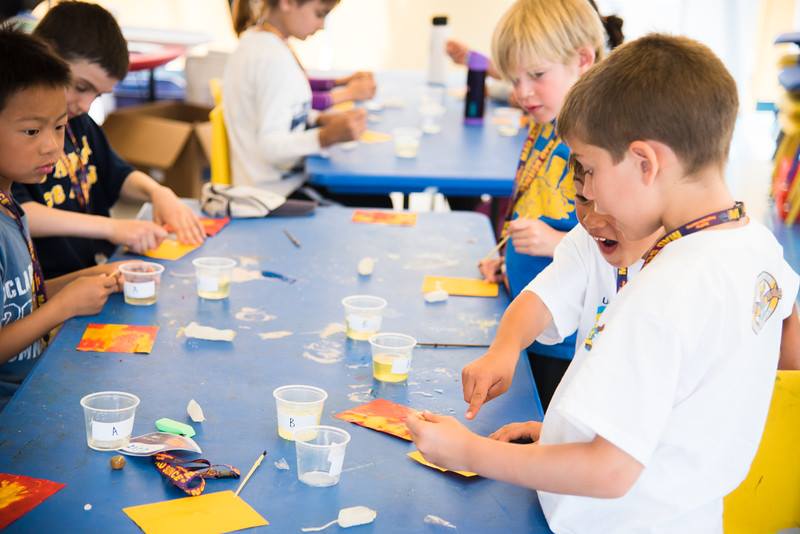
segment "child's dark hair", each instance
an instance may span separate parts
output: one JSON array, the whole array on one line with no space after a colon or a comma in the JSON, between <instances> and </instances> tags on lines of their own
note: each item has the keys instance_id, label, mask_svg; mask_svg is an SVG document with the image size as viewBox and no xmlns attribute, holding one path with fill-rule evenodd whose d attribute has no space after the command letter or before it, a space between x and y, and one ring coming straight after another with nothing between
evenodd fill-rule
<instances>
[{"instance_id":1,"label":"child's dark hair","mask_svg":"<svg viewBox=\"0 0 800 534\"><path fill-rule=\"evenodd\" d=\"M64 60L73 61L85 60L91 63L95 63L102 67L110 77L120 80L126 76L129 64L129 57L127 43L113 15L99 5L76 1L64 1L50 9L34 30L34 34L50 43Z\"/></svg>"},{"instance_id":2,"label":"child's dark hair","mask_svg":"<svg viewBox=\"0 0 800 534\"><path fill-rule=\"evenodd\" d=\"M588 0L589 2L598 14L605 29L607 37L607 43L609 50L612 50L624 42L624 35L622 29L624 20L616 15L603 16L600 12L595 0Z\"/></svg>"},{"instance_id":3,"label":"child's dark hair","mask_svg":"<svg viewBox=\"0 0 800 534\"><path fill-rule=\"evenodd\" d=\"M36 38L14 29L9 25L0 25L0 112L4 109L11 97L15 94L26 89L37 87L59 88L68 86L70 79L70 68L64 61L55 54L47 44Z\"/></svg>"}]
</instances>

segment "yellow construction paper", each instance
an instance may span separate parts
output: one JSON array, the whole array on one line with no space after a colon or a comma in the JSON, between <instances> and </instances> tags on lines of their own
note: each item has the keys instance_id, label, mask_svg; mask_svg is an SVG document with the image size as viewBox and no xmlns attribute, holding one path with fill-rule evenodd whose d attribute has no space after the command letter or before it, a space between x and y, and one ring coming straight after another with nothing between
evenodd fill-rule
<instances>
[{"instance_id":1,"label":"yellow construction paper","mask_svg":"<svg viewBox=\"0 0 800 534\"><path fill-rule=\"evenodd\" d=\"M381 143L390 141L393 137L389 134L377 131L367 130L360 137L359 141L366 144Z\"/></svg>"},{"instance_id":2,"label":"yellow construction paper","mask_svg":"<svg viewBox=\"0 0 800 534\"><path fill-rule=\"evenodd\" d=\"M355 108L355 103L352 101L345 101L337 104L331 107L329 111L342 112L349 111Z\"/></svg>"},{"instance_id":3,"label":"yellow construction paper","mask_svg":"<svg viewBox=\"0 0 800 534\"><path fill-rule=\"evenodd\" d=\"M159 246L144 253L145 256L157 259L168 260L176 260L197 249L200 245L181 244L177 240L171 239L165 239Z\"/></svg>"},{"instance_id":4,"label":"yellow construction paper","mask_svg":"<svg viewBox=\"0 0 800 534\"><path fill-rule=\"evenodd\" d=\"M449 295L465 296L488 297L494 297L498 296L498 285L479 279L433 276L427 275L424 279L422 288L422 292L425 293L438 289L444 289Z\"/></svg>"},{"instance_id":5,"label":"yellow construction paper","mask_svg":"<svg viewBox=\"0 0 800 534\"><path fill-rule=\"evenodd\" d=\"M407 454L407 456L423 465L436 469L442 472L453 472L465 477L473 477L478 475L474 472L464 471L454 471L440 467L436 465L425 460L421 453L418 450Z\"/></svg>"},{"instance_id":6,"label":"yellow construction paper","mask_svg":"<svg viewBox=\"0 0 800 534\"><path fill-rule=\"evenodd\" d=\"M225 533L260 526L265 526L270 523L232 491L225 491L124 508L123 512L129 517L147 534L171 534L177 532L190 532L197 534Z\"/></svg>"}]
</instances>

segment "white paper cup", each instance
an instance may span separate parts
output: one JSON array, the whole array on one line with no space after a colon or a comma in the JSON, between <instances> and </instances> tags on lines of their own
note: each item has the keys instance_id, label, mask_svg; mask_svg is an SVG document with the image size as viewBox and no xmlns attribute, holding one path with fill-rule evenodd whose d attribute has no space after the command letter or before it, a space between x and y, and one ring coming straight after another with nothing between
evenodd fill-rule
<instances>
[{"instance_id":1,"label":"white paper cup","mask_svg":"<svg viewBox=\"0 0 800 534\"><path fill-rule=\"evenodd\" d=\"M195 267L196 275L197 292L199 297L211 300L218 300L228 298L230 291L230 286L236 261L232 259L221 257L203 257L195 259L192 263Z\"/></svg>"},{"instance_id":2,"label":"white paper cup","mask_svg":"<svg viewBox=\"0 0 800 534\"><path fill-rule=\"evenodd\" d=\"M421 132L418 128L410 127L405 127L401 128L397 128L392 131L394 143L395 153L396 157L411 159L416 158L420 144Z\"/></svg>"}]
</instances>

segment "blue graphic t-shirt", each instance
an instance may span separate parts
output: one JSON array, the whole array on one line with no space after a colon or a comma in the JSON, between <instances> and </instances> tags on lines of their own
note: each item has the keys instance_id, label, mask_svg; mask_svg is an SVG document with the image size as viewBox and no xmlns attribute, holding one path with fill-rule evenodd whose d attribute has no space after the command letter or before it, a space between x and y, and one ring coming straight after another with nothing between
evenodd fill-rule
<instances>
[{"instance_id":1,"label":"blue graphic t-shirt","mask_svg":"<svg viewBox=\"0 0 800 534\"><path fill-rule=\"evenodd\" d=\"M20 232L16 222L6 214L0 212L0 283L2 287L0 294L0 328L19 320L31 313L33 304L33 267L27 245ZM35 364L42 351L42 341L37 341L0 366L0 411L6 404ZM27 222L23 217L23 222L27 233Z\"/></svg>"},{"instance_id":2,"label":"blue graphic t-shirt","mask_svg":"<svg viewBox=\"0 0 800 534\"><path fill-rule=\"evenodd\" d=\"M532 124L529 137L534 138L532 151L525 165L526 170L535 166L540 154L554 138L556 144L546 161L541 164L527 191L519 198L514 207L513 218L539 219L558 231L567 232L577 224L575 209L575 188L569 164L570 149L562 140L557 138L554 123ZM508 240L505 253L506 271L511 291L511 298L515 298L539 272L552 262L552 258L545 256L532 256L515 251L512 240ZM558 345L542 345L536 342L531 349L535 353L551 356L570 359L574 353L575 341L573 334ZM524 169L520 176L525 175Z\"/></svg>"}]
</instances>

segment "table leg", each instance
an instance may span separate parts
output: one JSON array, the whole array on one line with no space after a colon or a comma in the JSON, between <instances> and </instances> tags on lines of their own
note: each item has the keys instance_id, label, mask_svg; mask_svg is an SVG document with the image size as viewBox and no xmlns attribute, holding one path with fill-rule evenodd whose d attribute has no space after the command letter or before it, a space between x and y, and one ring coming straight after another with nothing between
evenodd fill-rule
<instances>
[{"instance_id":1,"label":"table leg","mask_svg":"<svg viewBox=\"0 0 800 534\"><path fill-rule=\"evenodd\" d=\"M155 68L149 70L148 93L148 101L153 102L156 100L156 87Z\"/></svg>"}]
</instances>

